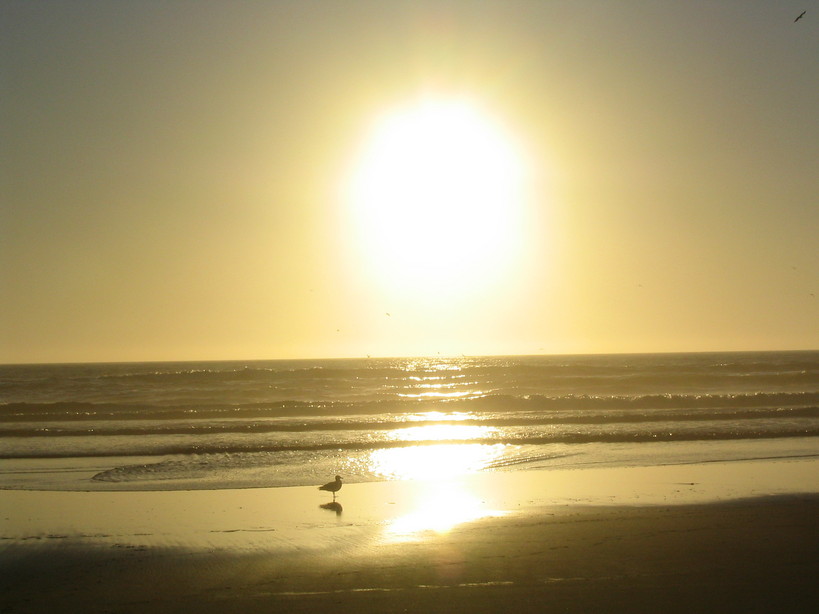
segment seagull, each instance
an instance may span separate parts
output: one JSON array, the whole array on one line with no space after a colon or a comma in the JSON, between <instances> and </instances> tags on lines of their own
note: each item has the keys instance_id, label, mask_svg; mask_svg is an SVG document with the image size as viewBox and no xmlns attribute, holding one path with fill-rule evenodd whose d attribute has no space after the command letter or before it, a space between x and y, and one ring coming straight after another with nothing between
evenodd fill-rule
<instances>
[{"instance_id":1,"label":"seagull","mask_svg":"<svg viewBox=\"0 0 819 614\"><path fill-rule=\"evenodd\" d=\"M803 17L806 13L806 11L805 9L794 21L794 23L798 22L799 20L803 18Z\"/></svg>"},{"instance_id":2,"label":"seagull","mask_svg":"<svg viewBox=\"0 0 819 614\"><path fill-rule=\"evenodd\" d=\"M341 489L342 485L342 480L341 476L335 475L335 481L325 484L317 488L320 490L328 491L333 493L333 500L335 500L335 493Z\"/></svg>"}]
</instances>

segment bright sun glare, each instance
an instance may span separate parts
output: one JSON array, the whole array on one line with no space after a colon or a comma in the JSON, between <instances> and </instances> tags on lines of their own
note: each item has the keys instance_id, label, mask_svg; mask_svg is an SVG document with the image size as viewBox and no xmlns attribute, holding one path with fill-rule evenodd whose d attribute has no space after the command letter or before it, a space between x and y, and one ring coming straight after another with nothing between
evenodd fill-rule
<instances>
[{"instance_id":1,"label":"bright sun glare","mask_svg":"<svg viewBox=\"0 0 819 614\"><path fill-rule=\"evenodd\" d=\"M524 164L514 142L498 122L476 105L464 100L426 99L388 113L379 119L367 137L351 178L348 195L357 243L366 262L373 266L380 281L414 296L426 292L451 298L485 285L502 273L509 265L520 240L524 194Z\"/></svg>"},{"instance_id":2,"label":"bright sun glare","mask_svg":"<svg viewBox=\"0 0 819 614\"><path fill-rule=\"evenodd\" d=\"M414 502L414 509L409 513L396 519L386 527L386 539L391 542L404 542L420 539L426 532L445 533L457 525L491 516L503 516L504 512L491 509L464 485L453 481L426 483Z\"/></svg>"}]
</instances>

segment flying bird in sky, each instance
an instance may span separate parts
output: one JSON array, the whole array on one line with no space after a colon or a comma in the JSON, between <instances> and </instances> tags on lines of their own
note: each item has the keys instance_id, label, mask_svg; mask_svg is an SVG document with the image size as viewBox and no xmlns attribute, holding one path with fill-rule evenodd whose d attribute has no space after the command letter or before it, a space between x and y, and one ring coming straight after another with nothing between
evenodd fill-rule
<instances>
[{"instance_id":1,"label":"flying bird in sky","mask_svg":"<svg viewBox=\"0 0 819 614\"><path fill-rule=\"evenodd\" d=\"M798 22L799 20L803 18L803 17L806 13L806 11L805 9L794 21L794 23Z\"/></svg>"}]
</instances>

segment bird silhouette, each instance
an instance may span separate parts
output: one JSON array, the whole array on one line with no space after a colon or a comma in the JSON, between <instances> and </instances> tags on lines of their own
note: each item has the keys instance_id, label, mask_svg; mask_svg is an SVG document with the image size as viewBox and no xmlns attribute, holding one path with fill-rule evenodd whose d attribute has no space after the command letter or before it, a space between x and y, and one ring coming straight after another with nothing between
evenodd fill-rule
<instances>
[{"instance_id":1,"label":"bird silhouette","mask_svg":"<svg viewBox=\"0 0 819 614\"><path fill-rule=\"evenodd\" d=\"M794 21L794 23L798 22L799 20L803 18L803 17L806 13L806 11L805 9Z\"/></svg>"},{"instance_id":2,"label":"bird silhouette","mask_svg":"<svg viewBox=\"0 0 819 614\"><path fill-rule=\"evenodd\" d=\"M335 502L336 492L340 490L342 486L342 480L341 476L336 475L334 481L328 483L318 487L319 490L330 491L333 495L333 499Z\"/></svg>"}]
</instances>

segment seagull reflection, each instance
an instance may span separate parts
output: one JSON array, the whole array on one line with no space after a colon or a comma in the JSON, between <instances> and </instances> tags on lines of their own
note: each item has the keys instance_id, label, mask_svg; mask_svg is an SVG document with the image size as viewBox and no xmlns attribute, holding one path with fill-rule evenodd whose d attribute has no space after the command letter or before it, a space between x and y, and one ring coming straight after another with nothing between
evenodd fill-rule
<instances>
[{"instance_id":1,"label":"seagull reflection","mask_svg":"<svg viewBox=\"0 0 819 614\"><path fill-rule=\"evenodd\" d=\"M329 510L335 512L337 516L341 515L343 510L342 506L337 502L333 501L325 504L321 504L319 507L323 509Z\"/></svg>"}]
</instances>

